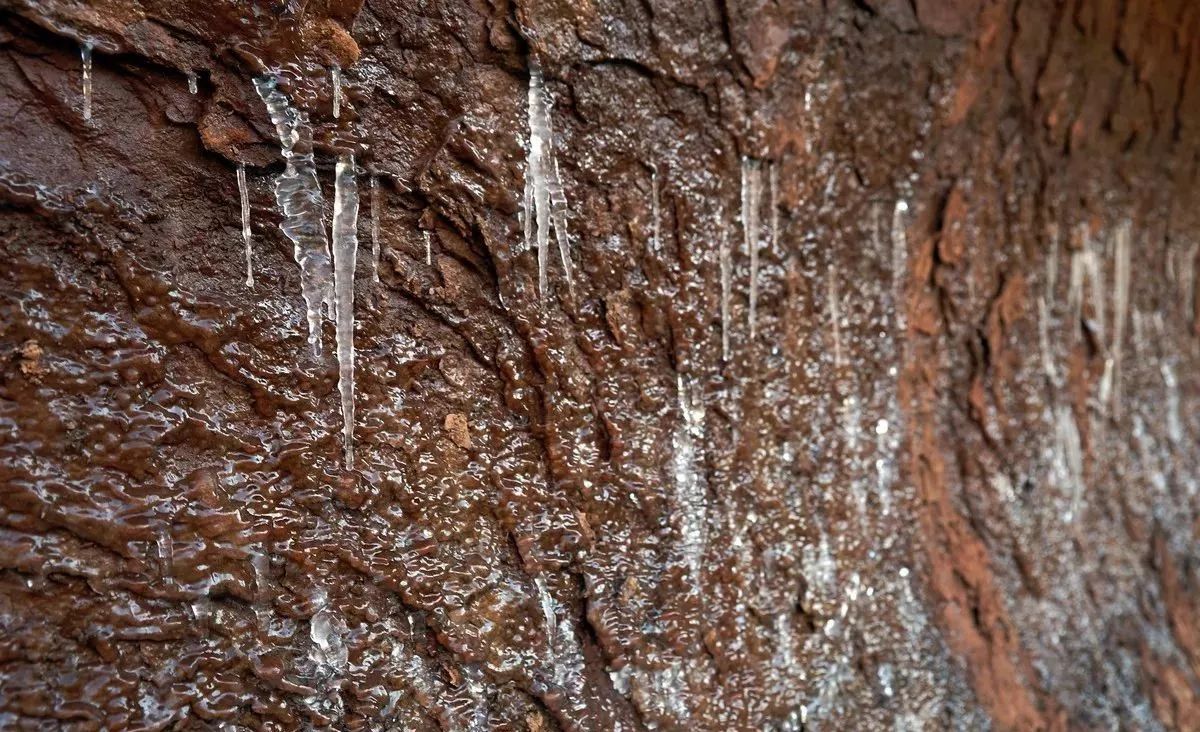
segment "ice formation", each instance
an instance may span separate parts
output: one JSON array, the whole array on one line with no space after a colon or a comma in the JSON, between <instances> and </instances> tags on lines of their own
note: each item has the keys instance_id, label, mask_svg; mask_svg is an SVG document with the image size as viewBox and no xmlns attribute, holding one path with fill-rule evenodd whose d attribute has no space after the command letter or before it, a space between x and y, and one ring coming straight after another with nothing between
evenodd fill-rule
<instances>
[{"instance_id":1,"label":"ice formation","mask_svg":"<svg viewBox=\"0 0 1200 732\"><path fill-rule=\"evenodd\" d=\"M339 388L343 418L344 455L346 466L351 467L353 460L355 406L354 401L354 280L357 246L357 219L359 203L353 153L344 153L339 157L336 167L334 208L332 233L335 292L336 347L339 372Z\"/></svg>"}]
</instances>

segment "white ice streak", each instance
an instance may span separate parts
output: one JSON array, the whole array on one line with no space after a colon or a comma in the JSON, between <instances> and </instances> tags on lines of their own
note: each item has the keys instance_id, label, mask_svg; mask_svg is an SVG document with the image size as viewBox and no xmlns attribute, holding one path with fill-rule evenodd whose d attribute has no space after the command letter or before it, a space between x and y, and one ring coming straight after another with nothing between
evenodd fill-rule
<instances>
[{"instance_id":1,"label":"white ice streak","mask_svg":"<svg viewBox=\"0 0 1200 732\"><path fill-rule=\"evenodd\" d=\"M89 41L85 41L80 47L82 67L82 90L83 108L82 112L84 120L91 120L92 116L92 63L93 43Z\"/></svg>"},{"instance_id":2,"label":"white ice streak","mask_svg":"<svg viewBox=\"0 0 1200 732\"><path fill-rule=\"evenodd\" d=\"M539 295L544 298L548 288L549 240L552 226L569 291L573 292L569 238L567 223L568 208L554 152L550 97L544 88L542 71L535 63L531 69L528 96L528 114L529 136L525 173L524 220L525 250L532 248L535 238L537 243Z\"/></svg>"},{"instance_id":3,"label":"white ice streak","mask_svg":"<svg viewBox=\"0 0 1200 732\"><path fill-rule=\"evenodd\" d=\"M424 233L425 261L427 266L432 266L432 253L431 234L427 229Z\"/></svg>"},{"instance_id":4,"label":"white ice streak","mask_svg":"<svg viewBox=\"0 0 1200 732\"><path fill-rule=\"evenodd\" d=\"M246 274L245 285L251 288L254 284L252 265L252 235L250 223L250 209L245 164L240 162L237 169L237 180L239 192L242 233L244 244Z\"/></svg>"},{"instance_id":5,"label":"white ice streak","mask_svg":"<svg viewBox=\"0 0 1200 732\"><path fill-rule=\"evenodd\" d=\"M357 246L357 219L359 202L355 172L354 155L344 152L339 158L336 167L335 194L332 235L335 283L336 345L339 370L339 388L343 418L344 459L348 469L353 463L355 405L354 400L354 280Z\"/></svg>"},{"instance_id":6,"label":"white ice streak","mask_svg":"<svg viewBox=\"0 0 1200 732\"><path fill-rule=\"evenodd\" d=\"M198 93L198 77L194 71L187 72L188 88L189 93L194 95Z\"/></svg>"},{"instance_id":7,"label":"white ice streak","mask_svg":"<svg viewBox=\"0 0 1200 732\"><path fill-rule=\"evenodd\" d=\"M281 147L286 166L276 182L276 198L283 215L280 228L294 244L294 257L300 269L301 290L305 301L310 345L315 355L321 352L321 307L325 306L327 312L332 312L333 298L332 265L323 218L324 200L317 176L312 147L312 131L306 115L292 107L284 94L277 89L277 81L273 76L265 75L254 79L255 87L266 106L281 142Z\"/></svg>"}]
</instances>

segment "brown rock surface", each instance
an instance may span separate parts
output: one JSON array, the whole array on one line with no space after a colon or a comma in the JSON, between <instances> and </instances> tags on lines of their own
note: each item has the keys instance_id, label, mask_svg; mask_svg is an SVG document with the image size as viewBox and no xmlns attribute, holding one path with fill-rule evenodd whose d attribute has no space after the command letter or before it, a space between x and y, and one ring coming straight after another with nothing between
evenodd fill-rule
<instances>
[{"instance_id":1,"label":"brown rock surface","mask_svg":"<svg viewBox=\"0 0 1200 732\"><path fill-rule=\"evenodd\" d=\"M718 2L380 1L8 0L0 3L0 615L0 729L785 729L1200 729L1200 328L1195 277L1200 231L1200 9L1185 0ZM275 193L281 142L252 80L273 77L312 136L324 217L331 218L336 154L356 154L362 200L356 302L356 458L344 467L333 322L324 324L322 355L309 350L299 271ZM523 223L530 68L543 71L570 235L571 289L554 244L544 299ZM247 165L256 284L246 287L236 166ZM93 118L82 119L81 43L93 45ZM370 229L379 224L379 283L371 278ZM332 67L343 74L341 114L332 114Z\"/></svg>"}]
</instances>

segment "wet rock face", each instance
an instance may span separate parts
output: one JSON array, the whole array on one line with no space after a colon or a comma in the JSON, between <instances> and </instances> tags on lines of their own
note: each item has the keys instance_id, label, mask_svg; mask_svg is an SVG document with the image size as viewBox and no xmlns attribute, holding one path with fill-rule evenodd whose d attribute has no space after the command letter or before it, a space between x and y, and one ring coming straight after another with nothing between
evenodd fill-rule
<instances>
[{"instance_id":1,"label":"wet rock face","mask_svg":"<svg viewBox=\"0 0 1200 732\"><path fill-rule=\"evenodd\" d=\"M1184 0L1138 3L812 3L144 2L6 2L0 15L0 579L0 727L19 729L1049 729L1088 728L1193 729L1200 722L1199 343L1196 333L1196 154L1200 146L1200 14ZM358 252L352 329L346 329L347 281L326 281L339 260L328 241L338 204L335 248L352 246L350 188L357 174L359 243L380 255ZM238 167L245 165L253 284L248 285ZM311 348L304 293L314 294L320 353ZM83 47L91 46L90 120L84 120ZM337 359L353 335L353 391ZM343 432L346 399L355 447L347 468Z\"/></svg>"}]
</instances>

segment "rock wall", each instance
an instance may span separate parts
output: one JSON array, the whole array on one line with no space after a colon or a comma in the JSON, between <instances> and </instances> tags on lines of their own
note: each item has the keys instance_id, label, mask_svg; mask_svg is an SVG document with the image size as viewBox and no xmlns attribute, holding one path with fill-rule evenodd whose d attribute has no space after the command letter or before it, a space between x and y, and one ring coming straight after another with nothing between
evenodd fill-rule
<instances>
[{"instance_id":1,"label":"rock wall","mask_svg":"<svg viewBox=\"0 0 1200 732\"><path fill-rule=\"evenodd\" d=\"M1200 729L1200 362L1195 274L1200 232L1196 179L1200 137L1200 9L1185 0L484 1L3 0L0 16L0 556L0 727L16 729L521 730ZM238 168L244 169L253 285L248 285ZM335 334L334 309L347 314L352 286L354 326ZM358 190L357 243L349 195Z\"/></svg>"}]
</instances>

